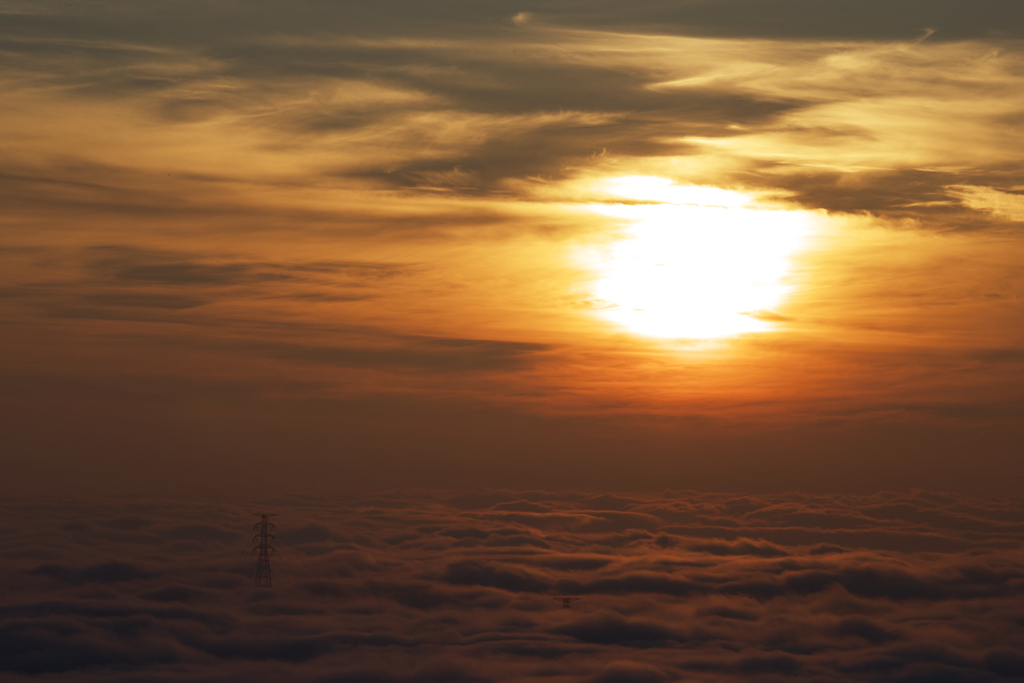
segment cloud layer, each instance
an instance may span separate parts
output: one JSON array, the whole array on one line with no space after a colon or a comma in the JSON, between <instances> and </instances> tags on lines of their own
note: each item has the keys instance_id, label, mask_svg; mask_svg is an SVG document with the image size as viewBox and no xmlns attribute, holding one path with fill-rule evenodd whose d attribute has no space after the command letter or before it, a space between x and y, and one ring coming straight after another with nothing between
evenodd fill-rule
<instances>
[{"instance_id":1,"label":"cloud layer","mask_svg":"<svg viewBox=\"0 0 1024 683\"><path fill-rule=\"evenodd\" d=\"M7 517L21 522L7 531L0 668L10 680L234 680L240 677L296 681L719 681L750 680L907 682L925 680L1002 682L1024 675L1024 615L1018 607L1024 582L1019 539L1024 513L1018 502L919 492L858 497L792 494L760 496L676 492L639 496L580 492L496 491L337 499L297 496L238 504L196 500L23 499L6 503ZM249 508L277 512L274 589L253 589ZM571 609L561 609L560 596L579 597Z\"/></svg>"}]
</instances>

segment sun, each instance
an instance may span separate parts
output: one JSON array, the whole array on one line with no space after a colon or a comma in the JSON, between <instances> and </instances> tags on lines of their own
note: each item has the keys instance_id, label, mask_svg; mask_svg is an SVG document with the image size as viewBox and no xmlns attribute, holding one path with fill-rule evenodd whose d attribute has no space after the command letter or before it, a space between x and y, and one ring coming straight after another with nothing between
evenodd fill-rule
<instances>
[{"instance_id":1,"label":"sun","mask_svg":"<svg viewBox=\"0 0 1024 683\"><path fill-rule=\"evenodd\" d=\"M814 230L817 216L809 212L774 209L758 205L752 195L711 187L679 186L662 177L632 176L604 181L602 191L613 196L631 199L633 203L611 203L592 206L592 210L629 221L625 238L587 253L585 257L597 276L591 287L601 316L635 332L654 337L708 339L771 329L771 310L781 303L790 289L785 282L794 255Z\"/></svg>"}]
</instances>

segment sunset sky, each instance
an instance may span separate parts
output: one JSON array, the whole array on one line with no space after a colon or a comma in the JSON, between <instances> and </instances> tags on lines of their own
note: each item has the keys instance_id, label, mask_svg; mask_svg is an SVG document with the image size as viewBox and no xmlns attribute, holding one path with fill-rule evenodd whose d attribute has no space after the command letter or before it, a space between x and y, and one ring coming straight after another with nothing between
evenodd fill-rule
<instances>
[{"instance_id":1,"label":"sunset sky","mask_svg":"<svg viewBox=\"0 0 1024 683\"><path fill-rule=\"evenodd\" d=\"M1019 494L1024 472L1024 315L1024 5L1016 0L637 0L288 2L169 0L44 2L0 0L0 390L5 491L363 492L398 487L871 492L915 488L1001 495Z\"/></svg>"},{"instance_id":2,"label":"sunset sky","mask_svg":"<svg viewBox=\"0 0 1024 683\"><path fill-rule=\"evenodd\" d=\"M3 683L1020 683L1024 669L1024 0L94 0L0 0L0 671ZM272 586L255 580L254 515L273 514Z\"/></svg>"}]
</instances>

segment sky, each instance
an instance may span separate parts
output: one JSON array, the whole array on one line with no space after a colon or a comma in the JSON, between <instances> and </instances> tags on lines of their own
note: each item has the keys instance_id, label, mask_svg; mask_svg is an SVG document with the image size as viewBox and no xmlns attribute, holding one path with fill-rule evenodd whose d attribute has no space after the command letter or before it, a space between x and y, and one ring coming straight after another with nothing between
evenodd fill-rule
<instances>
[{"instance_id":1,"label":"sky","mask_svg":"<svg viewBox=\"0 0 1024 683\"><path fill-rule=\"evenodd\" d=\"M20 683L1001 683L1024 680L1024 461L1024 268L1024 5L1018 0L568 0L530 1L0 0L0 628L0 679ZM273 586L254 586L253 525L261 512L274 515Z\"/></svg>"},{"instance_id":2,"label":"sky","mask_svg":"<svg viewBox=\"0 0 1024 683\"><path fill-rule=\"evenodd\" d=\"M12 493L356 494L411 487L624 491L678 490L860 494L919 488L979 496L1019 494L1022 431L1024 151L1024 6L1015 0L745 0L482 2L172 1L62 2L0 0L0 204L0 392L5 492Z\"/></svg>"}]
</instances>

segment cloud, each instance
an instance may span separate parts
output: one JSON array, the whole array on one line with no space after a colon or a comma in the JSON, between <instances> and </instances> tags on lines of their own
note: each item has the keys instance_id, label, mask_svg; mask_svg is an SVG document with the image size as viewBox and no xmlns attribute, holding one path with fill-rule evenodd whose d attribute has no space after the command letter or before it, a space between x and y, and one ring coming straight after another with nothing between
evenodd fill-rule
<instances>
[{"instance_id":1,"label":"cloud","mask_svg":"<svg viewBox=\"0 0 1024 683\"><path fill-rule=\"evenodd\" d=\"M116 680L206 680L259 669L292 681L520 680L540 670L573 683L680 680L695 677L723 683L751 676L781 676L791 681L845 679L879 682L925 680L1009 681L1019 677L1024 654L1017 637L1023 617L1016 605L1024 583L1018 528L1024 518L1019 501L918 492L856 496L788 494L765 496L702 493L622 494L607 498L580 492L507 491L496 493L395 493L367 498L300 495L259 501L219 498L69 499L55 505L8 497L3 508L22 522L8 534L9 566L3 582L9 598L0 609L0 667L8 675L46 681L57 675L103 676ZM872 530L901 527L908 536L939 534L969 543L969 552L917 552L910 548L875 550L850 546L824 555L802 542L778 545L784 555L713 554L681 544L662 548L652 532L623 539L583 526L529 524L458 509L469 501L489 502L496 499L543 500L552 510L533 515L609 514L622 507L640 511L690 510L694 526L708 530L707 543L731 548L753 543L715 535L718 530L791 530L796 509L826 509L862 530L861 519L871 519ZM130 537L63 528L81 518L108 520L171 539L179 530L202 526L247 538L252 508L275 511L279 535L293 535L272 560L274 588L253 589L250 548L208 543L186 555L160 543L145 546L146 568L131 561L140 547ZM540 534L550 548L461 544L467 524L493 537ZM296 555L295 540L333 546L322 554ZM568 593L581 598L569 610L551 598ZM42 566L28 556L45 550L55 557ZM790 510L775 523L771 511ZM988 532L970 525L985 520Z\"/></svg>"},{"instance_id":2,"label":"cloud","mask_svg":"<svg viewBox=\"0 0 1024 683\"><path fill-rule=\"evenodd\" d=\"M78 97L95 102L136 90L138 114L159 118L180 133L179 147L192 150L191 159L166 159L174 177L211 178L280 177L280 169L408 187L465 192L509 192L509 179L570 177L597 155L618 159L685 157L738 149L737 156L769 161L753 184L779 183L783 171L795 186L818 180L818 198L836 206L849 199L827 176L839 166L859 177L895 168L909 172L931 162L925 174L1007 162L995 152L1012 127L996 119L1018 110L1012 49L997 54L963 28L993 21L912 4L904 8L915 21L894 30L889 20L872 35L892 42L853 44L835 38L872 34L871 25L840 16L865 13L860 5L831 6L824 15L796 1L762 19L735 21L764 11L744 2L711 2L672 11L605 6L591 13L548 7L549 27L514 28L510 19L517 11L492 9L506 24L493 24L487 38L422 35L425 25L388 20L391 35L371 37L376 11L343 21L324 8L308 4L283 26L256 12L231 30L186 37L166 28L146 26L145 16L119 17L148 36L149 43L113 41L105 21L77 24L82 35L14 42L11 49L34 54L20 63L19 78L52 80L57 70ZM205 133L192 124L215 128L222 139L234 140L249 159L210 156ZM869 182L880 195L897 194L893 201L921 203L922 188L898 190L890 180ZM938 44L912 42L924 28L941 26L935 37L959 36L959 42ZM463 22L481 31L478 9L463 16L446 14L452 28ZM224 277L208 271L148 273L153 277ZM312 148L331 148L332 164L307 161ZM983 110L969 107L980 85L988 100ZM37 30L68 31L40 16ZM85 53L96 67L76 70ZM314 18L326 12L331 32ZM723 37L761 33L758 40ZM205 51L195 51L194 40L207 40ZM407 21L417 12L402 3ZM801 30L798 20L818 16ZM947 144L950 134L964 144ZM251 33L235 37L242 25ZM210 10L196 5L197 17ZM209 16L210 27L223 19ZM942 99L943 110L929 105Z\"/></svg>"},{"instance_id":3,"label":"cloud","mask_svg":"<svg viewBox=\"0 0 1024 683\"><path fill-rule=\"evenodd\" d=\"M154 574L129 563L115 561L80 569L51 564L41 565L31 570L30 575L45 576L76 585L83 583L114 583L149 578Z\"/></svg>"},{"instance_id":4,"label":"cloud","mask_svg":"<svg viewBox=\"0 0 1024 683\"><path fill-rule=\"evenodd\" d=\"M124 306L150 308L177 310L193 308L206 304L207 300L193 297L157 294L151 294L132 292L118 292L106 294L95 294L84 297L84 303L102 306Z\"/></svg>"},{"instance_id":5,"label":"cloud","mask_svg":"<svg viewBox=\"0 0 1024 683\"><path fill-rule=\"evenodd\" d=\"M626 660L613 662L609 664L607 668L592 680L592 683L656 683L672 678L659 668L640 662Z\"/></svg>"},{"instance_id":6,"label":"cloud","mask_svg":"<svg viewBox=\"0 0 1024 683\"><path fill-rule=\"evenodd\" d=\"M390 367L409 367L442 372L467 372L497 370L512 370L528 366L533 356L548 349L546 345L533 343L447 338L406 337L387 341L406 343L392 348L324 347L278 344L253 345L253 349L266 355L310 363L365 368Z\"/></svg>"},{"instance_id":7,"label":"cloud","mask_svg":"<svg viewBox=\"0 0 1024 683\"><path fill-rule=\"evenodd\" d=\"M529 17L542 22L547 19L566 24L578 24L607 28L628 27L633 30L688 35L704 35L788 38L881 39L927 38L931 40L961 40L974 37L1020 37L1014 29L1000 30L1001 20L1016 15L1018 8L1003 0L986 0L978 4L975 11L969 11L955 4L931 3L920 0L900 0L890 3L840 0L825 7L811 0L783 0L768 7L754 0L715 0L711 2L671 5L643 2L626 5L616 2L598 2L588 4L589 11L582 12L567 3L546 3L544 9Z\"/></svg>"},{"instance_id":8,"label":"cloud","mask_svg":"<svg viewBox=\"0 0 1024 683\"><path fill-rule=\"evenodd\" d=\"M514 568L498 567L489 564L468 560L450 565L445 570L443 577L446 582L457 585L478 585L499 588L516 592L544 592L550 590L551 584L541 577L535 576L524 570Z\"/></svg>"},{"instance_id":9,"label":"cloud","mask_svg":"<svg viewBox=\"0 0 1024 683\"><path fill-rule=\"evenodd\" d=\"M949 194L959 199L964 205L976 210L990 212L998 217L1017 222L1024 221L1024 195L1000 191L994 188L964 185L960 186L951 186L947 188Z\"/></svg>"},{"instance_id":10,"label":"cloud","mask_svg":"<svg viewBox=\"0 0 1024 683\"><path fill-rule=\"evenodd\" d=\"M98 522L101 526L123 531L137 531L146 527L150 526L155 523L152 519L136 516L129 516L109 520L105 520ZM88 528L82 528L85 532Z\"/></svg>"},{"instance_id":11,"label":"cloud","mask_svg":"<svg viewBox=\"0 0 1024 683\"><path fill-rule=\"evenodd\" d=\"M578 620L557 628L556 632L590 643L610 645L614 644L629 647L649 647L666 644L671 641L678 641L680 637L659 623L642 620L629 620L618 614L597 614Z\"/></svg>"}]
</instances>

